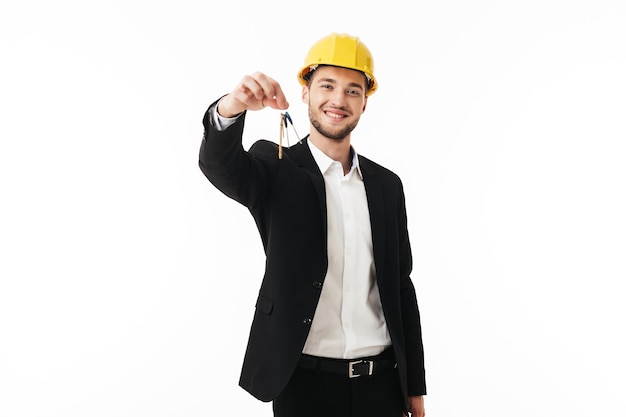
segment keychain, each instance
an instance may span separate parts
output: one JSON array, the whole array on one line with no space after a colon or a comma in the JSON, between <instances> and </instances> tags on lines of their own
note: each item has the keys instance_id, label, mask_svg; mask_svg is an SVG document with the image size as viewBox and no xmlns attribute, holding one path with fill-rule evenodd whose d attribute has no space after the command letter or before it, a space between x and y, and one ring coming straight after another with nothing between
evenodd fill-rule
<instances>
[{"instance_id":1,"label":"keychain","mask_svg":"<svg viewBox=\"0 0 626 417\"><path fill-rule=\"evenodd\" d=\"M282 146L283 136L285 136L287 141L287 146L289 146L288 123L290 124L299 142L301 143L301 140L296 130L292 120L288 112L280 113L280 128L279 141L278 158L282 160Z\"/></svg>"}]
</instances>

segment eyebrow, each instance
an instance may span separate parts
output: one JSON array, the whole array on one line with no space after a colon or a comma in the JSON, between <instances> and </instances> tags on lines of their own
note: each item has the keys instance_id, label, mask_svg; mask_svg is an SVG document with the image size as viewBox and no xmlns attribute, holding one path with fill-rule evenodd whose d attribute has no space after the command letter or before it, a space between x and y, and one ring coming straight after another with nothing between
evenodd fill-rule
<instances>
[{"instance_id":1,"label":"eyebrow","mask_svg":"<svg viewBox=\"0 0 626 417\"><path fill-rule=\"evenodd\" d=\"M334 84L337 84L337 81L335 79L331 78L318 78L320 79L316 80L316 83L321 83L326 82ZM360 84L355 82L351 82L349 85L350 87L354 87L358 88L362 90L364 89L363 85Z\"/></svg>"}]
</instances>

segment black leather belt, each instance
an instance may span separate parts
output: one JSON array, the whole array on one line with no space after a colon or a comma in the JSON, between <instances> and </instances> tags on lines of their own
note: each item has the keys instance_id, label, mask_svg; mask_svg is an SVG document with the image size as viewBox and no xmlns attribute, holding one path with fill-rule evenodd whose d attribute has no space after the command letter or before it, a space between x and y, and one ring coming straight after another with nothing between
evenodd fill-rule
<instances>
[{"instance_id":1,"label":"black leather belt","mask_svg":"<svg viewBox=\"0 0 626 417\"><path fill-rule=\"evenodd\" d=\"M317 370L322 372L326 372L346 375L349 378L354 378L362 376L371 376L383 370L395 368L397 364L394 358L370 358L349 360L337 359L331 359L307 355L302 355L298 363L298 367Z\"/></svg>"}]
</instances>

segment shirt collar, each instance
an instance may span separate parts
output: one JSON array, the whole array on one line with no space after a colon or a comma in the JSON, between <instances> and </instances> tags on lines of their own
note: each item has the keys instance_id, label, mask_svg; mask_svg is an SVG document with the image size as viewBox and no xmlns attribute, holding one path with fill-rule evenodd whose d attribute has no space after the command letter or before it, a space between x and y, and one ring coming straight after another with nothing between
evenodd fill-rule
<instances>
[{"instance_id":1,"label":"shirt collar","mask_svg":"<svg viewBox=\"0 0 626 417\"><path fill-rule=\"evenodd\" d=\"M309 147L316 163L322 174L325 174L328 169L329 169L333 162L336 162L325 154L309 140L307 141ZM352 162L351 171L354 170L358 173L360 179L362 180L363 176L360 167L358 155L355 149L351 145L352 155Z\"/></svg>"}]
</instances>

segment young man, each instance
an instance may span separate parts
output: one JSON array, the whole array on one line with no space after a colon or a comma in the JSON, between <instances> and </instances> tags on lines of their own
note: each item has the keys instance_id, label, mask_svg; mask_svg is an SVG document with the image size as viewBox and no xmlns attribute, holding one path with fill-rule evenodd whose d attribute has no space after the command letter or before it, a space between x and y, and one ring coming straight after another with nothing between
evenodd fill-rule
<instances>
[{"instance_id":1,"label":"young man","mask_svg":"<svg viewBox=\"0 0 626 417\"><path fill-rule=\"evenodd\" d=\"M265 249L266 263L240 379L241 386L261 401L273 401L274 415L278 417L399 417L403 415L423 416L426 390L420 319L415 291L410 276L412 265L403 186L396 174L357 153L351 143L351 135L366 107L368 99L377 89L372 56L368 48L356 37L334 33L321 39L312 46L298 75L302 88L302 99L309 107L310 133L301 142L281 150L274 142L259 140L245 152L241 142L246 112L265 108L288 109L288 104L279 83L261 72L245 76L235 88L210 106L203 120L205 132L200 151L199 166L208 180L226 195L247 207L255 220Z\"/></svg>"}]
</instances>

